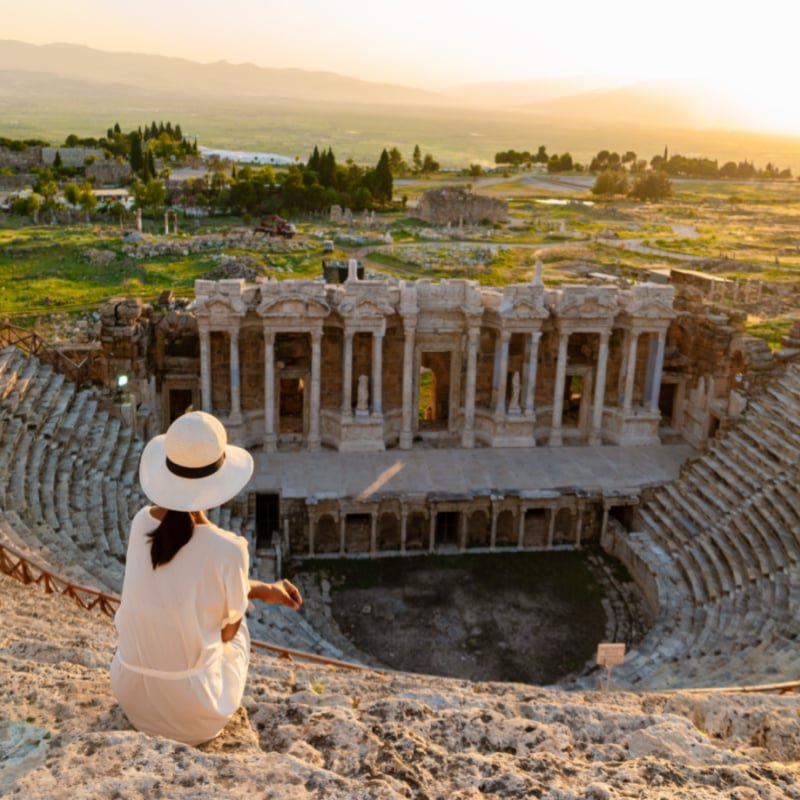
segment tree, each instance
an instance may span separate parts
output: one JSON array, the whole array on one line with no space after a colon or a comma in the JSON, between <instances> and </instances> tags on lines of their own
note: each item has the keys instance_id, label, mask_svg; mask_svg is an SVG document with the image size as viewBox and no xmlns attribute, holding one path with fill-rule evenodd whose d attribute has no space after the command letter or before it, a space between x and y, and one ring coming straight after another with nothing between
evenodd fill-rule
<instances>
[{"instance_id":1,"label":"tree","mask_svg":"<svg viewBox=\"0 0 800 800\"><path fill-rule=\"evenodd\" d=\"M469 168L469 173L470 177L481 177L483 174L483 167L479 164L471 164Z\"/></svg>"},{"instance_id":2,"label":"tree","mask_svg":"<svg viewBox=\"0 0 800 800\"><path fill-rule=\"evenodd\" d=\"M65 198L70 205L76 206L79 204L80 194L80 187L74 183L68 183L64 190L64 194Z\"/></svg>"},{"instance_id":3,"label":"tree","mask_svg":"<svg viewBox=\"0 0 800 800\"><path fill-rule=\"evenodd\" d=\"M373 178L373 196L380 202L388 203L391 202L393 193L393 180L388 152L384 147L376 167Z\"/></svg>"},{"instance_id":4,"label":"tree","mask_svg":"<svg viewBox=\"0 0 800 800\"><path fill-rule=\"evenodd\" d=\"M162 182L155 179L150 179L145 183L138 181L134 184L133 191L134 196L137 207L145 209L150 208L157 208L164 205L166 198L166 192Z\"/></svg>"},{"instance_id":5,"label":"tree","mask_svg":"<svg viewBox=\"0 0 800 800\"><path fill-rule=\"evenodd\" d=\"M331 147L328 150L323 152L320 158L319 181L322 186L327 188L335 186L337 166L335 156Z\"/></svg>"},{"instance_id":6,"label":"tree","mask_svg":"<svg viewBox=\"0 0 800 800\"><path fill-rule=\"evenodd\" d=\"M395 146L390 149L388 154L389 156L389 162L391 170L393 176L398 176L404 174L408 169L406 162L405 162L399 149Z\"/></svg>"},{"instance_id":7,"label":"tree","mask_svg":"<svg viewBox=\"0 0 800 800\"><path fill-rule=\"evenodd\" d=\"M314 149L311 156L309 158L307 164L307 168L319 174L321 164L321 160L319 151L317 146L315 145Z\"/></svg>"},{"instance_id":8,"label":"tree","mask_svg":"<svg viewBox=\"0 0 800 800\"><path fill-rule=\"evenodd\" d=\"M630 169L633 169L633 167L636 163L637 159L637 155L634 151L628 150L630 151L626 151L622 157L622 164L625 165L629 164L631 165Z\"/></svg>"},{"instance_id":9,"label":"tree","mask_svg":"<svg viewBox=\"0 0 800 800\"><path fill-rule=\"evenodd\" d=\"M658 201L670 195L672 190L671 183L666 173L662 171L650 171L638 178L629 193L629 196L642 201Z\"/></svg>"},{"instance_id":10,"label":"tree","mask_svg":"<svg viewBox=\"0 0 800 800\"><path fill-rule=\"evenodd\" d=\"M89 223L91 213L95 208L97 204L97 198L91 186L87 181L81 188L78 198L79 203L86 216L86 222Z\"/></svg>"},{"instance_id":11,"label":"tree","mask_svg":"<svg viewBox=\"0 0 800 800\"><path fill-rule=\"evenodd\" d=\"M59 149L58 151L57 149L54 159L53 163L53 167L57 169L62 168L63 164Z\"/></svg>"},{"instance_id":12,"label":"tree","mask_svg":"<svg viewBox=\"0 0 800 800\"><path fill-rule=\"evenodd\" d=\"M34 222L38 221L38 213L40 206L40 200L39 195L32 193L26 196L16 198L12 203L11 209L14 214L21 216L28 216L32 218Z\"/></svg>"},{"instance_id":13,"label":"tree","mask_svg":"<svg viewBox=\"0 0 800 800\"><path fill-rule=\"evenodd\" d=\"M154 156L152 149L148 148L147 153L147 176L150 180L156 176L156 172Z\"/></svg>"},{"instance_id":14,"label":"tree","mask_svg":"<svg viewBox=\"0 0 800 800\"><path fill-rule=\"evenodd\" d=\"M436 172L438 172L440 168L440 164L435 160L431 154L426 153L424 157L420 171L425 174Z\"/></svg>"},{"instance_id":15,"label":"tree","mask_svg":"<svg viewBox=\"0 0 800 800\"><path fill-rule=\"evenodd\" d=\"M535 163L546 164L549 162L549 158L547 154L545 145L540 145L534 158Z\"/></svg>"},{"instance_id":16,"label":"tree","mask_svg":"<svg viewBox=\"0 0 800 800\"><path fill-rule=\"evenodd\" d=\"M591 189L592 193L598 196L609 196L617 194L626 194L629 190L628 180L624 171L607 169L598 175Z\"/></svg>"},{"instance_id":17,"label":"tree","mask_svg":"<svg viewBox=\"0 0 800 800\"><path fill-rule=\"evenodd\" d=\"M130 153L129 160L132 171L137 174L141 173L145 165L144 155L142 147L142 137L140 133L136 131L129 134L130 148Z\"/></svg>"},{"instance_id":18,"label":"tree","mask_svg":"<svg viewBox=\"0 0 800 800\"><path fill-rule=\"evenodd\" d=\"M412 159L415 171L419 173L422 169L422 157L420 148L417 143L414 148Z\"/></svg>"}]
</instances>

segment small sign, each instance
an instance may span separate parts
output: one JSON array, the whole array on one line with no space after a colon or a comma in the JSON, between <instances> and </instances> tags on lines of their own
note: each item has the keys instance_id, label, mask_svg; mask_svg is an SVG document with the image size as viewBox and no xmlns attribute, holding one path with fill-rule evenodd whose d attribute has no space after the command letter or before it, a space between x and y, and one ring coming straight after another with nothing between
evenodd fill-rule
<instances>
[{"instance_id":1,"label":"small sign","mask_svg":"<svg viewBox=\"0 0 800 800\"><path fill-rule=\"evenodd\" d=\"M603 666L610 667L624 664L626 645L623 643L599 643L597 649L597 663Z\"/></svg>"}]
</instances>

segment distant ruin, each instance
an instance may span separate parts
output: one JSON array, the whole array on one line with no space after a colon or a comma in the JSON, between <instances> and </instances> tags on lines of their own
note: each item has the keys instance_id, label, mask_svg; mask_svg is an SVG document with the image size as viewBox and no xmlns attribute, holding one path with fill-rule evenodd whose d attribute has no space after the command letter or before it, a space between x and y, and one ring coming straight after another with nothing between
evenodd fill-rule
<instances>
[{"instance_id":1,"label":"distant ruin","mask_svg":"<svg viewBox=\"0 0 800 800\"><path fill-rule=\"evenodd\" d=\"M473 193L461 187L445 187L424 192L418 202L414 215L428 223L439 225L473 225L503 222L508 219L508 203L503 200Z\"/></svg>"}]
</instances>

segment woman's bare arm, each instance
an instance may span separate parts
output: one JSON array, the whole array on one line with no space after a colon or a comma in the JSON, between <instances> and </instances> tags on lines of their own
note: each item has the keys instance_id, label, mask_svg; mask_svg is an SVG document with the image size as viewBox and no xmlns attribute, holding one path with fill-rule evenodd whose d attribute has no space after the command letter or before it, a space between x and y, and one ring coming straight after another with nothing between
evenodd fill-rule
<instances>
[{"instance_id":1,"label":"woman's bare arm","mask_svg":"<svg viewBox=\"0 0 800 800\"><path fill-rule=\"evenodd\" d=\"M299 610L303 604L303 600L299 590L289 581L284 579L273 583L267 583L255 580L250 581L249 599L258 599L268 603L274 603L283 605L294 610Z\"/></svg>"}]
</instances>

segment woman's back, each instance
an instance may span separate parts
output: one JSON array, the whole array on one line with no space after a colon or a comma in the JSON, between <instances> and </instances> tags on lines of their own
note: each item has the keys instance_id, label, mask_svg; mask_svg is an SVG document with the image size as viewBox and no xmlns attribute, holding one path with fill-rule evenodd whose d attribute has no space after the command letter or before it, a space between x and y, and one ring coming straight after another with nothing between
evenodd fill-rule
<instances>
[{"instance_id":1,"label":"woman's back","mask_svg":"<svg viewBox=\"0 0 800 800\"><path fill-rule=\"evenodd\" d=\"M129 718L138 729L193 743L210 739L223 727L228 716L238 707L246 676L250 641L245 624L231 643L222 643L221 628L242 618L249 600L247 541L208 523L195 525L191 537L167 563L153 567L149 535L161 524L148 507L135 516L131 529L121 603L115 619L120 643L112 667L112 689Z\"/></svg>"}]
</instances>

